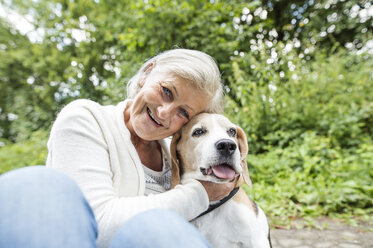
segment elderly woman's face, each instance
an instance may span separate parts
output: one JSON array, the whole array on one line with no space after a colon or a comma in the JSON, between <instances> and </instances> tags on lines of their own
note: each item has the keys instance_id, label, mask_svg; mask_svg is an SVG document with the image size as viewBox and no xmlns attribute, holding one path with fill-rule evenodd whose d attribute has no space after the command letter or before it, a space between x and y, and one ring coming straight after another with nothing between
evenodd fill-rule
<instances>
[{"instance_id":1,"label":"elderly woman's face","mask_svg":"<svg viewBox=\"0 0 373 248\"><path fill-rule=\"evenodd\" d=\"M152 72L147 77L139 93L137 94L131 107L130 118L131 125L136 135L145 140L149 141L162 139L172 135L176 132L195 115L203 111L206 107L210 99L204 92L185 79L158 72Z\"/></svg>"}]
</instances>

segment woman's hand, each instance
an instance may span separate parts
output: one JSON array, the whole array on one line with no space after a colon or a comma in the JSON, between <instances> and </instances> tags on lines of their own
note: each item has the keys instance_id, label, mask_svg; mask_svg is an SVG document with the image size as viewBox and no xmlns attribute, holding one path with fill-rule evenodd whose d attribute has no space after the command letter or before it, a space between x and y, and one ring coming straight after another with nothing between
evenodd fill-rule
<instances>
[{"instance_id":1,"label":"woman's hand","mask_svg":"<svg viewBox=\"0 0 373 248\"><path fill-rule=\"evenodd\" d=\"M208 195L210 202L217 201L218 201L229 195L229 194L235 187L238 178L237 178L232 182L220 184L221 183L215 183L207 181L199 181L204 187Z\"/></svg>"}]
</instances>

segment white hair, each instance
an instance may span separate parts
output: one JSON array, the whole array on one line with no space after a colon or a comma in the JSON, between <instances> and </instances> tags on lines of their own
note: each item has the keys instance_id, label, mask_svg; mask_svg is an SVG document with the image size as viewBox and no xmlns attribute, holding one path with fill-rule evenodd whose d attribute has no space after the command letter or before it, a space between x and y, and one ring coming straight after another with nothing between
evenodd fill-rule
<instances>
[{"instance_id":1,"label":"white hair","mask_svg":"<svg viewBox=\"0 0 373 248\"><path fill-rule=\"evenodd\" d=\"M220 73L216 63L212 57L203 52L195 50L183 49L175 49L166 51L146 61L138 71L129 81L127 85L127 97L131 99L135 97L142 87L140 85L145 78L147 71L147 69L153 66L152 72L161 72L168 73L186 79L199 88L204 91L211 100L204 111L215 113L223 113L223 103L222 105L223 92Z\"/></svg>"}]
</instances>

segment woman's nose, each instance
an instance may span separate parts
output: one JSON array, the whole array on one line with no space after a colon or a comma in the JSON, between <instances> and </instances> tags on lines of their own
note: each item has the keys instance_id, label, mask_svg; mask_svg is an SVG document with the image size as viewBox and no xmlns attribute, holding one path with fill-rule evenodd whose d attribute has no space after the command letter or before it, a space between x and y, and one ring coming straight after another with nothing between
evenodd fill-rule
<instances>
[{"instance_id":1,"label":"woman's nose","mask_svg":"<svg viewBox=\"0 0 373 248\"><path fill-rule=\"evenodd\" d=\"M162 121L167 122L164 124L169 124L169 122L174 113L175 107L171 104L163 104L157 107L158 117L162 119Z\"/></svg>"}]
</instances>

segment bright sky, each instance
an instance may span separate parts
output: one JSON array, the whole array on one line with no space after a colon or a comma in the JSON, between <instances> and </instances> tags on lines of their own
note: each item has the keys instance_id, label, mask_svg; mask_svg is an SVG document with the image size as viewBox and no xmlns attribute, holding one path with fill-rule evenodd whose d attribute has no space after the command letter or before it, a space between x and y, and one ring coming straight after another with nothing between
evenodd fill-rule
<instances>
[{"instance_id":1,"label":"bright sky","mask_svg":"<svg viewBox=\"0 0 373 248\"><path fill-rule=\"evenodd\" d=\"M1 4L0 5L0 17L1 17L7 20L11 23L23 34L25 34L29 32L34 30L34 28L32 24L27 20L27 17L20 15L14 11L10 9L5 7Z\"/></svg>"},{"instance_id":2,"label":"bright sky","mask_svg":"<svg viewBox=\"0 0 373 248\"><path fill-rule=\"evenodd\" d=\"M27 35L29 37L30 41L34 42L41 41L42 34L42 30L35 30L34 26L31 24L32 20L32 16L28 15L25 16L21 15L14 11L6 7L4 7L0 2L0 17L5 19L9 21L15 28L21 32L21 34Z\"/></svg>"}]
</instances>

